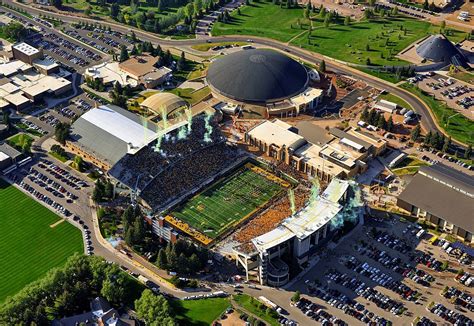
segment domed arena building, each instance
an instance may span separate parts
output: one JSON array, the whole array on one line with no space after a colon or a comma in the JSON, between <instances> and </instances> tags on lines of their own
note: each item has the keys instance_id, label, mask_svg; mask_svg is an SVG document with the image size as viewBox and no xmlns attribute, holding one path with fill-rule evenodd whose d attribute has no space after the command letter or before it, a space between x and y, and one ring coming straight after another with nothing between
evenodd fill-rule
<instances>
[{"instance_id":1,"label":"domed arena building","mask_svg":"<svg viewBox=\"0 0 474 326\"><path fill-rule=\"evenodd\" d=\"M214 97L226 103L238 106L242 109L263 109L267 116L278 116L283 117L297 115L305 110L316 108L322 97L322 90L310 87L311 79L307 70L303 65L291 58L279 52L266 49L248 49L232 53L219 58L212 62L208 70L206 80Z\"/></svg>"}]
</instances>

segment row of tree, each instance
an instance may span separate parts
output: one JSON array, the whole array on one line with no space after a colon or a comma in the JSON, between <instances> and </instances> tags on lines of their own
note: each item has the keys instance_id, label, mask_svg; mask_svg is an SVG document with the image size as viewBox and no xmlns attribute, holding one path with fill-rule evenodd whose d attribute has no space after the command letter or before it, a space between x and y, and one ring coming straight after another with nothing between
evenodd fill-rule
<instances>
[{"instance_id":1,"label":"row of tree","mask_svg":"<svg viewBox=\"0 0 474 326\"><path fill-rule=\"evenodd\" d=\"M156 264L159 268L185 275L191 275L197 273L205 267L209 256L208 250L182 240L178 240L175 244L169 243L168 244L165 249L161 248L158 253Z\"/></svg>"},{"instance_id":2,"label":"row of tree","mask_svg":"<svg viewBox=\"0 0 474 326\"><path fill-rule=\"evenodd\" d=\"M27 29L24 25L14 21L12 21L7 24L8 25L0 26L1 33L2 31L3 36L11 41L15 42L23 40L27 35Z\"/></svg>"},{"instance_id":3,"label":"row of tree","mask_svg":"<svg viewBox=\"0 0 474 326\"><path fill-rule=\"evenodd\" d=\"M393 120L391 116L387 119L385 119L384 114L375 109L368 110L368 108L365 108L361 115L361 120L369 124L390 132L394 131L394 124Z\"/></svg>"}]
</instances>

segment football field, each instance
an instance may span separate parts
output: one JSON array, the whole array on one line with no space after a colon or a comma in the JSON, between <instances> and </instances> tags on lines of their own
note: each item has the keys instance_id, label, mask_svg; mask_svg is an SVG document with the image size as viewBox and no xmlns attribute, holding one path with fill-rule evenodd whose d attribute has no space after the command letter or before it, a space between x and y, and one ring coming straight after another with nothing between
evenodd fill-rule
<instances>
[{"instance_id":1,"label":"football field","mask_svg":"<svg viewBox=\"0 0 474 326\"><path fill-rule=\"evenodd\" d=\"M284 185L245 166L239 169L231 175L215 184L192 198L175 210L169 214L175 217L186 223L209 238L214 239L227 230L232 226L247 217L266 203L275 196L285 189Z\"/></svg>"},{"instance_id":2,"label":"football field","mask_svg":"<svg viewBox=\"0 0 474 326\"><path fill-rule=\"evenodd\" d=\"M64 264L67 258L76 252L83 253L83 245L81 232L76 228L67 222L57 223L61 218L19 190L0 179L0 228L1 232L0 245L0 304L7 297L16 293L29 283L41 277L52 268Z\"/></svg>"}]
</instances>

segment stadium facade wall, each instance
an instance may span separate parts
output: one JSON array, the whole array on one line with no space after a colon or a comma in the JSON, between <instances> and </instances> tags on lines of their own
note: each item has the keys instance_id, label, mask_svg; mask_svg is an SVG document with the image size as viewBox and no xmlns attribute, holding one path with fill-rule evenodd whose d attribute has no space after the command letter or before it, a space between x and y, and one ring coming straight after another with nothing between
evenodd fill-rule
<instances>
[{"instance_id":1,"label":"stadium facade wall","mask_svg":"<svg viewBox=\"0 0 474 326\"><path fill-rule=\"evenodd\" d=\"M112 166L108 163L82 149L82 148L78 146L74 143L70 141L66 141L66 148L70 150L73 154L77 155L84 159L85 161L89 162L103 170L106 171L110 170Z\"/></svg>"}]
</instances>

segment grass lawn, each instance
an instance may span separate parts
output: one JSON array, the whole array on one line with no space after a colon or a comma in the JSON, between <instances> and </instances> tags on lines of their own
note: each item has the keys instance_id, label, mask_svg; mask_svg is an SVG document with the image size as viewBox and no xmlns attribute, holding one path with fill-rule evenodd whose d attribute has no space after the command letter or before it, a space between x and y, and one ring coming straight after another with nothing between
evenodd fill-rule
<instances>
[{"instance_id":1,"label":"grass lawn","mask_svg":"<svg viewBox=\"0 0 474 326\"><path fill-rule=\"evenodd\" d=\"M64 163L64 162L68 161L69 158L65 156L63 156L55 152L51 151L49 151L48 154L55 158Z\"/></svg>"},{"instance_id":2,"label":"grass lawn","mask_svg":"<svg viewBox=\"0 0 474 326\"><path fill-rule=\"evenodd\" d=\"M266 313L266 306L263 310L258 307L259 301L251 296L244 294L239 294L233 297L236 303L249 312L252 313L270 325L279 326L280 324L278 321L278 319Z\"/></svg>"},{"instance_id":3,"label":"grass lawn","mask_svg":"<svg viewBox=\"0 0 474 326\"><path fill-rule=\"evenodd\" d=\"M179 96L192 105L199 102L212 92L210 91L208 86L206 86L200 89L196 90L195 90L191 88L178 88L170 90L169 92Z\"/></svg>"},{"instance_id":4,"label":"grass lawn","mask_svg":"<svg viewBox=\"0 0 474 326\"><path fill-rule=\"evenodd\" d=\"M3 235L0 239L1 264L0 273L0 302L17 292L29 283L41 277L50 269L64 264L67 258L76 252L83 253L83 245L81 233L78 229L67 222L63 222L51 227L55 223L62 220L61 218L19 190L0 179L0 200L1 204L0 227Z\"/></svg>"},{"instance_id":5,"label":"grass lawn","mask_svg":"<svg viewBox=\"0 0 474 326\"><path fill-rule=\"evenodd\" d=\"M169 214L187 223L194 228L209 237L213 239L217 237L225 231L246 217L283 190L281 185L246 167L242 167L228 177L200 193Z\"/></svg>"},{"instance_id":6,"label":"grass lawn","mask_svg":"<svg viewBox=\"0 0 474 326\"><path fill-rule=\"evenodd\" d=\"M208 298L210 299L192 300L187 301L177 300L170 301L172 307L175 313L175 316L181 325L206 326L211 325L213 321L217 319L230 305L228 298Z\"/></svg>"},{"instance_id":7,"label":"grass lawn","mask_svg":"<svg viewBox=\"0 0 474 326\"><path fill-rule=\"evenodd\" d=\"M379 96L378 99L381 99L395 103L399 106L405 108L409 109L413 109L411 105L409 104L404 100L397 96L390 93L386 93Z\"/></svg>"},{"instance_id":8,"label":"grass lawn","mask_svg":"<svg viewBox=\"0 0 474 326\"><path fill-rule=\"evenodd\" d=\"M415 157L411 156L407 157L399 163L395 169L392 169L393 173L394 173L399 176L403 175L412 174L416 173L418 170L420 166L429 166L430 164Z\"/></svg>"},{"instance_id":9,"label":"grass lawn","mask_svg":"<svg viewBox=\"0 0 474 326\"><path fill-rule=\"evenodd\" d=\"M220 22L216 22L213 27L212 32L212 36L227 35L251 35L272 38L281 41L286 42L306 29L308 25L309 20L303 18L303 9L299 8L285 9L270 2L253 2L251 5L242 7L240 16L237 11L231 12L232 21L226 24ZM303 24L303 30L297 26L298 19Z\"/></svg>"},{"instance_id":10,"label":"grass lawn","mask_svg":"<svg viewBox=\"0 0 474 326\"><path fill-rule=\"evenodd\" d=\"M452 138L465 143L468 144L474 145L474 122L461 114L457 114L455 110L447 107L444 102L437 100L417 87L408 83L401 84L401 87L406 90L416 95L424 101L431 109L435 116L438 123ZM447 118L453 116L449 121L447 125Z\"/></svg>"},{"instance_id":11,"label":"grass lawn","mask_svg":"<svg viewBox=\"0 0 474 326\"><path fill-rule=\"evenodd\" d=\"M21 151L22 148L25 143L27 143L30 145L31 145L34 139L32 137L27 134L23 133L19 133L7 139L7 143L12 146Z\"/></svg>"},{"instance_id":12,"label":"grass lawn","mask_svg":"<svg viewBox=\"0 0 474 326\"><path fill-rule=\"evenodd\" d=\"M219 46L226 46L230 45L237 46L243 46L249 44L245 42L218 42L216 43L209 43L194 45L190 47L192 48L199 51L205 52L214 47Z\"/></svg>"},{"instance_id":13,"label":"grass lawn","mask_svg":"<svg viewBox=\"0 0 474 326\"><path fill-rule=\"evenodd\" d=\"M365 65L368 58L373 66L392 65L398 65L407 64L406 62L395 57L396 54L417 40L427 35L439 32L439 28L427 22L405 17L379 19L368 21L355 22L348 26L339 25L326 28L315 28L308 39L308 32L297 37L291 44L337 59L356 64ZM447 37L453 41L458 41L464 38L466 32L453 31L452 36ZM403 26L403 31L399 28Z\"/></svg>"}]
</instances>

